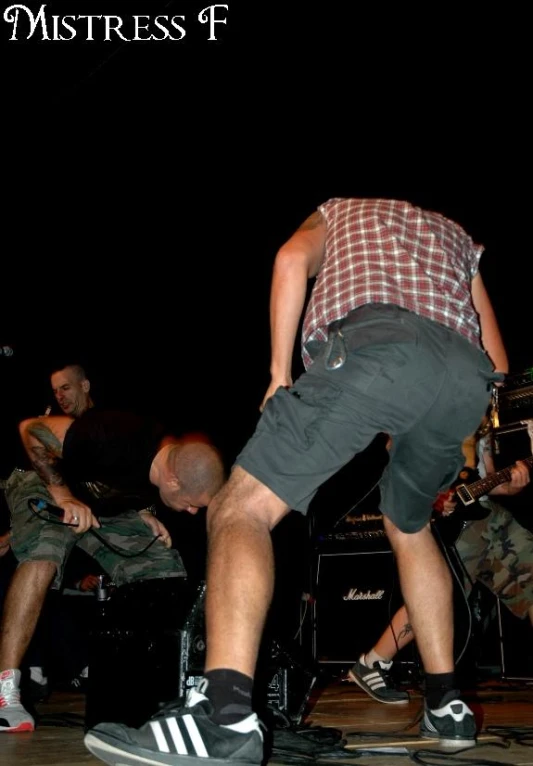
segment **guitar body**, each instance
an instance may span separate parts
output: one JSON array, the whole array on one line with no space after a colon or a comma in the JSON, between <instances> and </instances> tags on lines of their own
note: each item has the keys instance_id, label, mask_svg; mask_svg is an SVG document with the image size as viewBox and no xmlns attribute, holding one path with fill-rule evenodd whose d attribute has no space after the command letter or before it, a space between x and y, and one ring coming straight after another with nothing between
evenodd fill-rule
<instances>
[{"instance_id":1,"label":"guitar body","mask_svg":"<svg viewBox=\"0 0 533 766\"><path fill-rule=\"evenodd\" d=\"M453 545L456 541L468 521L486 518L489 514L490 510L481 505L477 498L472 498L468 491L468 486L474 484L480 480L478 471L468 467L463 467L448 491L439 494L433 506L435 513L432 520L437 526L439 534L446 545ZM444 502L449 500L456 503L455 511L447 516L442 513Z\"/></svg>"}]
</instances>

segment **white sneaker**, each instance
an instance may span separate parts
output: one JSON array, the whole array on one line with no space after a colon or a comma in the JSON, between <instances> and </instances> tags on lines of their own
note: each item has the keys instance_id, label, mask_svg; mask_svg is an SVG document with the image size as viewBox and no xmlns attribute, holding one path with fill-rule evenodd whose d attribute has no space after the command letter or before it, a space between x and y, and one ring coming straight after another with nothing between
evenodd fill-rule
<instances>
[{"instance_id":1,"label":"white sneaker","mask_svg":"<svg viewBox=\"0 0 533 766\"><path fill-rule=\"evenodd\" d=\"M19 669L9 669L0 672L0 731L12 732L31 731L35 730L35 723L33 717L25 710L20 701L20 689L19 689L21 673Z\"/></svg>"}]
</instances>

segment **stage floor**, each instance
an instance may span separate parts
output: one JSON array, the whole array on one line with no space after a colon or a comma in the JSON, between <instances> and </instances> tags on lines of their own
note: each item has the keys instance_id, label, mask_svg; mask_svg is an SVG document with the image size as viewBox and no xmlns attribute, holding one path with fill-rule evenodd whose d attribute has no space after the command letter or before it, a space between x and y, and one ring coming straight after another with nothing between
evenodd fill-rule
<instances>
[{"instance_id":1,"label":"stage floor","mask_svg":"<svg viewBox=\"0 0 533 766\"><path fill-rule=\"evenodd\" d=\"M345 739L346 757L342 754L334 759L304 759L301 763L356 763L360 766L408 766L414 762L431 764L462 763L525 766L533 766L533 681L515 682L492 681L481 684L472 691L465 693L465 697L475 712L481 731L477 747L463 752L458 757L465 760L442 760L433 743L418 738L418 719L421 713L422 700L418 692L412 692L410 704L386 705L372 700L355 685L336 680L313 690L304 720L289 734L293 741L299 742L304 735L301 730L335 729L341 731ZM102 763L88 752L83 744L85 696L81 694L56 691L47 701L38 704L39 725L33 733L0 734L0 763L10 766L95 766ZM285 756L274 755L267 763L272 766L296 762ZM274 733L274 744L282 742L276 732L281 730L281 723ZM520 745L520 737L529 730L529 738Z\"/></svg>"}]
</instances>

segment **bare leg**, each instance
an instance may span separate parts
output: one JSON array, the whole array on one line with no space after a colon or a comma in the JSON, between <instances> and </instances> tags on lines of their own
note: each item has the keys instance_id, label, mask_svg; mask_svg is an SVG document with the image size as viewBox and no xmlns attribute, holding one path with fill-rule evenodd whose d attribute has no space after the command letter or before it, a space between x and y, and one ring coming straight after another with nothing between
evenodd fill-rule
<instances>
[{"instance_id":1,"label":"bare leg","mask_svg":"<svg viewBox=\"0 0 533 766\"><path fill-rule=\"evenodd\" d=\"M206 599L206 624L207 646L205 671L224 668L235 670L250 677L254 676L258 652L267 613L272 598L274 581L274 565L271 534L273 528L290 509L266 487L241 468L236 466L228 482L211 503L208 510L208 528L209 542Z\"/></svg>"},{"instance_id":2,"label":"bare leg","mask_svg":"<svg viewBox=\"0 0 533 766\"><path fill-rule=\"evenodd\" d=\"M401 606L393 617L391 622L378 640L373 649L382 659L388 662L392 660L396 654L410 642L415 637L408 616L406 606Z\"/></svg>"},{"instance_id":3,"label":"bare leg","mask_svg":"<svg viewBox=\"0 0 533 766\"><path fill-rule=\"evenodd\" d=\"M402 591L425 671L434 674L450 673L454 671L453 644L453 618L452 583L449 569L435 541L428 525L415 534L407 534L400 531L388 518L384 517L385 528L397 560Z\"/></svg>"},{"instance_id":4,"label":"bare leg","mask_svg":"<svg viewBox=\"0 0 533 766\"><path fill-rule=\"evenodd\" d=\"M33 635L49 588L56 572L56 566L53 562L42 561L21 563L13 575L6 595L0 627L0 670L20 668L21 663Z\"/></svg>"}]
</instances>

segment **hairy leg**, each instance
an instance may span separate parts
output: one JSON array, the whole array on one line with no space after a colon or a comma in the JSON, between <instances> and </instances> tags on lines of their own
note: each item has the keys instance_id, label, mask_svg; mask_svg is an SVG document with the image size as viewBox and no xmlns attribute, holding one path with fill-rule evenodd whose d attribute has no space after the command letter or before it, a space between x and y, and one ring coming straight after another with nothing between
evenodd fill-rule
<instances>
[{"instance_id":1,"label":"hairy leg","mask_svg":"<svg viewBox=\"0 0 533 766\"><path fill-rule=\"evenodd\" d=\"M13 575L5 599L0 627L0 670L14 668L20 668L21 663L35 630L47 593L56 572L56 565L52 562L42 561L21 563Z\"/></svg>"},{"instance_id":2,"label":"hairy leg","mask_svg":"<svg viewBox=\"0 0 533 766\"><path fill-rule=\"evenodd\" d=\"M434 674L451 673L454 669L453 646L453 611L451 574L428 525L418 532L410 534L401 532L388 518L384 517L385 528L397 561L402 591L425 671Z\"/></svg>"},{"instance_id":3,"label":"hairy leg","mask_svg":"<svg viewBox=\"0 0 533 766\"><path fill-rule=\"evenodd\" d=\"M207 649L205 671L223 668L236 670L250 677L254 676L258 652L267 613L272 598L274 581L274 566L271 531L289 510L286 504L261 483L240 467L236 467L227 483L210 504L208 511L208 551L206 605L206 623Z\"/></svg>"}]
</instances>

